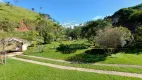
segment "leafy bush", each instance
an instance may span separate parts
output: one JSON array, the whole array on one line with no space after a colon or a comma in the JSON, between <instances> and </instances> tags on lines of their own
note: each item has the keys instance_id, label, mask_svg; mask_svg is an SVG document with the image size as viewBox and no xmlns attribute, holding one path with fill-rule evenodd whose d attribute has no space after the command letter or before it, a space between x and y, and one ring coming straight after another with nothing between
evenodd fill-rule
<instances>
[{"instance_id":1,"label":"leafy bush","mask_svg":"<svg viewBox=\"0 0 142 80\"><path fill-rule=\"evenodd\" d=\"M140 27L139 25L135 31L134 36L133 34L134 38L134 40L130 43L132 44L130 44L124 47L126 47L132 49L142 49L142 24Z\"/></svg>"},{"instance_id":2,"label":"leafy bush","mask_svg":"<svg viewBox=\"0 0 142 80\"><path fill-rule=\"evenodd\" d=\"M117 49L119 47L125 47L123 46L127 44L127 42L131 41L132 37L131 33L127 28L121 27L117 27L115 28L106 28L103 30L99 30L98 32L95 40L97 44L98 43L103 49L107 49L109 51L106 51L110 53L109 54L113 52L113 48L114 50Z\"/></svg>"}]
</instances>

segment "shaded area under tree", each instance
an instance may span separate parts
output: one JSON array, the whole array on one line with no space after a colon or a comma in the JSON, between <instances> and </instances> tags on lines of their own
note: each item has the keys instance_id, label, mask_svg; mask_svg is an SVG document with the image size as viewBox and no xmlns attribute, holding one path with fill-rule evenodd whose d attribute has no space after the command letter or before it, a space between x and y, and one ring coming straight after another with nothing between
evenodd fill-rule
<instances>
[{"instance_id":1,"label":"shaded area under tree","mask_svg":"<svg viewBox=\"0 0 142 80\"><path fill-rule=\"evenodd\" d=\"M104 61L108 55L104 53L106 52L102 49L90 49L92 50L88 50L81 54L77 54L76 56L70 57L67 59L65 60L79 63L93 63L97 62Z\"/></svg>"}]
</instances>

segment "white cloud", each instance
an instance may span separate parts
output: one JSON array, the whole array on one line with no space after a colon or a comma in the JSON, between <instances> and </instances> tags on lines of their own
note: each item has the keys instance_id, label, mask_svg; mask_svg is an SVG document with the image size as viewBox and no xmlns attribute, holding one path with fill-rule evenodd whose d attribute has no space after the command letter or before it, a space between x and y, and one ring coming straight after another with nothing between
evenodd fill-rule
<instances>
[{"instance_id":1,"label":"white cloud","mask_svg":"<svg viewBox=\"0 0 142 80\"><path fill-rule=\"evenodd\" d=\"M94 20L103 19L105 17L103 16L97 16L92 19Z\"/></svg>"},{"instance_id":2,"label":"white cloud","mask_svg":"<svg viewBox=\"0 0 142 80\"><path fill-rule=\"evenodd\" d=\"M74 26L78 26L80 25L74 22L66 22L62 24L64 28L65 27L69 27L73 28Z\"/></svg>"}]
</instances>

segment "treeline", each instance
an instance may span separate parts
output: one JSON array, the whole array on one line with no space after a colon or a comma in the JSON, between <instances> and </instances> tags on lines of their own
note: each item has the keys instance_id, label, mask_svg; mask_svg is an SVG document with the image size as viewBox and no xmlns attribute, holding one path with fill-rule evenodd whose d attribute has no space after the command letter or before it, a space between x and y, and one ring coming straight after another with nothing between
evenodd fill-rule
<instances>
[{"instance_id":1,"label":"treeline","mask_svg":"<svg viewBox=\"0 0 142 80\"><path fill-rule=\"evenodd\" d=\"M120 48L127 48L138 49L142 49L142 4L132 7L121 9L113 14L112 16L108 16L103 19L101 19L94 21L89 21L80 26L76 26L72 29L73 28L67 28L66 31L66 36L71 37L73 38L71 39L87 39L91 42L93 42L95 46L103 48L111 48L115 49Z\"/></svg>"},{"instance_id":2,"label":"treeline","mask_svg":"<svg viewBox=\"0 0 142 80\"><path fill-rule=\"evenodd\" d=\"M23 38L30 41L34 41L38 44L39 43L48 44L52 42L52 41L71 40L88 39L88 41L94 43L95 47L108 48L128 47L131 48L142 48L142 4L132 7L121 9L113 14L112 16L108 16L103 19L101 19L94 21L89 21L81 25L77 26L76 26L73 28L66 28L61 25L52 18L51 19L50 15L44 14L39 13L35 18L34 20L26 19L23 20L24 24L27 26L28 26L29 31L25 32L19 32L16 36ZM3 19L5 20L0 21L0 27L1 31L7 32L11 33L11 34L16 32L15 28L19 28L19 24L13 22L7 19Z\"/></svg>"}]
</instances>

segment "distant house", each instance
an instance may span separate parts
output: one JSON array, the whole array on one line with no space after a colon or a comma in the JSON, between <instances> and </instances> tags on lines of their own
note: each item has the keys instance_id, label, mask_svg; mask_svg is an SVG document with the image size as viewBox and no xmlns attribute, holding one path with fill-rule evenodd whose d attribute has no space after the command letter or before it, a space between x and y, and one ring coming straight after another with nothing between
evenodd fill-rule
<instances>
[{"instance_id":1,"label":"distant house","mask_svg":"<svg viewBox=\"0 0 142 80\"><path fill-rule=\"evenodd\" d=\"M17 31L21 32L25 32L29 31L29 27L24 23L24 21L23 19L20 23L20 25L18 29L17 27Z\"/></svg>"}]
</instances>

